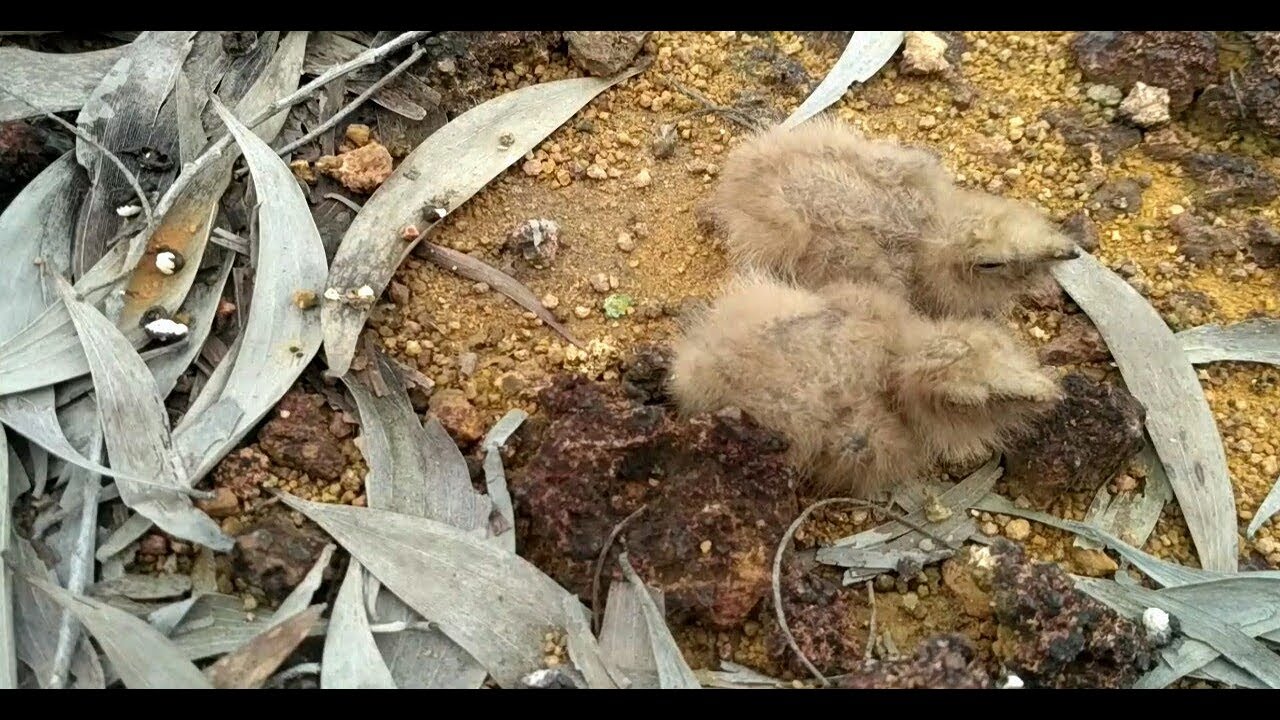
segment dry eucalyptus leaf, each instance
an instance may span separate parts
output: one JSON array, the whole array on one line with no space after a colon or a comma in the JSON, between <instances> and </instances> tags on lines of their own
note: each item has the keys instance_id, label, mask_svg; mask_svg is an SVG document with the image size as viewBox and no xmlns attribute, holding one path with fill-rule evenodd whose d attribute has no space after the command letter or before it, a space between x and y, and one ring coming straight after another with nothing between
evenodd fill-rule
<instances>
[{"instance_id":1,"label":"dry eucalyptus leaf","mask_svg":"<svg viewBox=\"0 0 1280 720\"><path fill-rule=\"evenodd\" d=\"M1207 570L1234 572L1238 565L1236 515L1233 493L1219 431L1198 379L1179 342L1149 303L1130 285L1083 250L1078 259L1057 264L1052 272L1059 283L1095 324L1111 352L1129 390L1147 408L1146 429L1160 457L1189 528L1201 562Z\"/></svg>"},{"instance_id":2,"label":"dry eucalyptus leaf","mask_svg":"<svg viewBox=\"0 0 1280 720\"><path fill-rule=\"evenodd\" d=\"M277 624L259 635L242 647L224 656L204 671L214 688L251 689L260 687L269 678L308 635L319 620L326 605L320 604L308 608Z\"/></svg>"},{"instance_id":3,"label":"dry eucalyptus leaf","mask_svg":"<svg viewBox=\"0 0 1280 720\"><path fill-rule=\"evenodd\" d=\"M336 599L330 621L322 658L320 683L323 689L395 689L396 684L374 640L362 596L363 574L360 564L354 558L350 563Z\"/></svg>"},{"instance_id":4,"label":"dry eucalyptus leaf","mask_svg":"<svg viewBox=\"0 0 1280 720\"><path fill-rule=\"evenodd\" d=\"M1264 363L1280 366L1280 319L1261 318L1237 323L1226 326L1208 325L1185 330L1174 337L1181 343L1188 360L1194 364L1202 364L1221 361L1234 361Z\"/></svg>"},{"instance_id":5,"label":"dry eucalyptus leaf","mask_svg":"<svg viewBox=\"0 0 1280 720\"><path fill-rule=\"evenodd\" d=\"M400 165L365 204L345 234L335 256L327 285L342 292L368 286L378 295L384 289L398 265L415 244L401 238L401 227L424 222L422 212L436 207L446 213L453 211L555 130L603 90L635 73L634 69L611 79L575 78L529 86L496 97L465 112L428 137ZM326 356L332 375L341 376L347 372L354 356L359 333L368 315L368 308L339 301L325 301L322 311ZM433 212L430 222L440 219Z\"/></svg>"},{"instance_id":6,"label":"dry eucalyptus leaf","mask_svg":"<svg viewBox=\"0 0 1280 720\"><path fill-rule=\"evenodd\" d=\"M45 53L12 46L0 47L0 89L11 91L39 108L35 109L25 102L0 92L0 123L41 115L40 110L57 113L79 109L85 102L107 73L127 52L129 45L122 45L114 48L81 53Z\"/></svg>"},{"instance_id":7,"label":"dry eucalyptus leaf","mask_svg":"<svg viewBox=\"0 0 1280 720\"><path fill-rule=\"evenodd\" d=\"M700 684L684 659L658 607L646 586L630 564L626 552L619 556L619 564L633 592L633 597L642 614L659 687L666 689L700 689Z\"/></svg>"},{"instance_id":8,"label":"dry eucalyptus leaf","mask_svg":"<svg viewBox=\"0 0 1280 720\"><path fill-rule=\"evenodd\" d=\"M1251 539L1266 521L1272 518L1280 509L1280 478L1279 476L1255 513L1246 531L1246 536Z\"/></svg>"},{"instance_id":9,"label":"dry eucalyptus leaf","mask_svg":"<svg viewBox=\"0 0 1280 720\"><path fill-rule=\"evenodd\" d=\"M845 49L830 71L796 111L782 123L784 127L794 127L818 114L842 98L852 82L865 82L878 72L893 56L905 38L905 31L854 31Z\"/></svg>"},{"instance_id":10,"label":"dry eucalyptus leaf","mask_svg":"<svg viewBox=\"0 0 1280 720\"><path fill-rule=\"evenodd\" d=\"M372 509L312 503L287 495L280 495L283 502L318 523L385 586L479 661L502 687L521 688L521 678L542 665L544 634L559 629L580 644L575 662L588 681L612 676L589 629L586 610L577 599L527 561L487 542L484 538L432 520Z\"/></svg>"}]
</instances>

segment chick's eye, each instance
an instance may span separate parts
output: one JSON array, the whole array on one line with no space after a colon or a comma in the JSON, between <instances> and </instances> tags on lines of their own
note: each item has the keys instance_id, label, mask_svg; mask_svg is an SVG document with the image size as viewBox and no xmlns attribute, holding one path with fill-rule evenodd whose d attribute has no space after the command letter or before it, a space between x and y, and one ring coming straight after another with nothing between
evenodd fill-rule
<instances>
[{"instance_id":1,"label":"chick's eye","mask_svg":"<svg viewBox=\"0 0 1280 720\"><path fill-rule=\"evenodd\" d=\"M989 263L979 263L976 265L977 269L986 271L990 271L998 269L1004 266L1004 263L991 262Z\"/></svg>"}]
</instances>

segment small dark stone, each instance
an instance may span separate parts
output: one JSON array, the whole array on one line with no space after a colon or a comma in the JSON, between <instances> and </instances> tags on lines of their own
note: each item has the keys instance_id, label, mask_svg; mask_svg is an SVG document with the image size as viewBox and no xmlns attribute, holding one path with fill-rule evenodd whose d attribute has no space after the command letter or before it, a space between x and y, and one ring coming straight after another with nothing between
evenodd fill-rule
<instances>
[{"instance_id":1,"label":"small dark stone","mask_svg":"<svg viewBox=\"0 0 1280 720\"><path fill-rule=\"evenodd\" d=\"M1197 91L1215 82L1218 74L1218 53L1216 39L1212 31L1088 31L1080 33L1071 43L1077 62L1087 80L1119 87L1127 93L1137 81L1167 89L1170 94L1170 107L1173 112L1178 112L1190 105Z\"/></svg>"},{"instance_id":2,"label":"small dark stone","mask_svg":"<svg viewBox=\"0 0 1280 720\"><path fill-rule=\"evenodd\" d=\"M570 57L581 67L590 74L598 76L608 76L616 74L628 66L639 53L649 35L648 31L566 31L563 36L568 43Z\"/></svg>"},{"instance_id":3,"label":"small dark stone","mask_svg":"<svg viewBox=\"0 0 1280 720\"><path fill-rule=\"evenodd\" d=\"M1123 151L1138 145L1142 140L1142 131L1129 126L1117 124L1090 125L1080 112L1073 110L1051 110L1043 113L1043 118L1062 135L1064 141L1070 150L1080 157L1088 160L1091 148L1096 147L1103 161L1108 163L1114 161Z\"/></svg>"},{"instance_id":4,"label":"small dark stone","mask_svg":"<svg viewBox=\"0 0 1280 720\"><path fill-rule=\"evenodd\" d=\"M665 346L655 344L639 347L628 360L622 375L622 385L624 393L629 397L645 404L656 404L665 403L668 398L666 383L670 371L671 355L670 349Z\"/></svg>"},{"instance_id":5,"label":"small dark stone","mask_svg":"<svg viewBox=\"0 0 1280 720\"><path fill-rule=\"evenodd\" d=\"M1097 382L1074 372L1063 379L1064 398L1052 412L1038 421L1006 451L1006 482L1025 490L1025 495L1043 498L1064 490L1092 490L1116 477L1144 446L1145 408L1126 390L1114 384Z\"/></svg>"},{"instance_id":6,"label":"small dark stone","mask_svg":"<svg viewBox=\"0 0 1280 720\"><path fill-rule=\"evenodd\" d=\"M0 123L0 212L37 175L60 155L53 143L53 134L37 126L24 121Z\"/></svg>"},{"instance_id":7,"label":"small dark stone","mask_svg":"<svg viewBox=\"0 0 1280 720\"><path fill-rule=\"evenodd\" d=\"M1096 225L1083 210L1078 210L1062 222L1061 227L1062 231L1075 242L1082 249L1091 253L1097 249L1099 244L1099 234Z\"/></svg>"},{"instance_id":8,"label":"small dark stone","mask_svg":"<svg viewBox=\"0 0 1280 720\"><path fill-rule=\"evenodd\" d=\"M338 439L334 437L331 430L334 412L329 409L321 395L294 390L282 397L271 420L265 424L259 434L259 447L276 463L304 473L313 478L331 481L338 479L348 464Z\"/></svg>"},{"instance_id":9,"label":"small dark stone","mask_svg":"<svg viewBox=\"0 0 1280 720\"><path fill-rule=\"evenodd\" d=\"M1040 348L1039 355L1042 362L1057 366L1087 363L1104 362L1111 358L1110 353L1101 335L1086 316L1079 314L1063 316L1057 335L1049 342Z\"/></svg>"},{"instance_id":10,"label":"small dark stone","mask_svg":"<svg viewBox=\"0 0 1280 720\"><path fill-rule=\"evenodd\" d=\"M258 39L258 33L253 31L224 31L222 34L222 46L224 51L231 56L241 56L250 52L256 46Z\"/></svg>"},{"instance_id":11,"label":"small dark stone","mask_svg":"<svg viewBox=\"0 0 1280 720\"><path fill-rule=\"evenodd\" d=\"M328 536L317 526L306 520L302 526L295 525L284 512L269 514L237 536L232 561L236 576L252 587L260 589L274 602L284 598L303 578L315 562L324 546L329 542Z\"/></svg>"},{"instance_id":12,"label":"small dark stone","mask_svg":"<svg viewBox=\"0 0 1280 720\"><path fill-rule=\"evenodd\" d=\"M861 668L837 679L837 687L853 689L974 689L994 687L991 678L977 658L977 654L968 639L959 634L949 634L930 638L922 642L911 659L892 661L867 661Z\"/></svg>"},{"instance_id":13,"label":"small dark stone","mask_svg":"<svg viewBox=\"0 0 1280 720\"><path fill-rule=\"evenodd\" d=\"M1261 268L1272 268L1280 266L1280 233L1269 223L1259 218L1253 218L1247 224L1245 230L1245 237L1251 259Z\"/></svg>"},{"instance_id":14,"label":"small dark stone","mask_svg":"<svg viewBox=\"0 0 1280 720\"><path fill-rule=\"evenodd\" d=\"M1125 214L1135 214L1141 209L1143 184L1133 178L1122 178L1104 183L1091 195L1090 206L1094 217L1100 220L1107 221Z\"/></svg>"},{"instance_id":15,"label":"small dark stone","mask_svg":"<svg viewBox=\"0 0 1280 720\"><path fill-rule=\"evenodd\" d=\"M1197 265L1206 265L1213 257L1224 256L1233 256L1238 248L1232 237L1234 233L1225 227L1215 227L1209 222L1191 213L1184 213L1173 218L1170 222L1170 227L1177 241L1180 252L1189 261Z\"/></svg>"},{"instance_id":16,"label":"small dark stone","mask_svg":"<svg viewBox=\"0 0 1280 720\"><path fill-rule=\"evenodd\" d=\"M1123 688L1131 686L1141 674L1153 666L1157 658L1142 626L1124 617L1075 588L1069 576L1057 564L1031 562L1021 547L999 538L991 547L997 564L991 580L998 637L992 648L1002 664L1021 678L1030 687L1059 688Z\"/></svg>"}]
</instances>

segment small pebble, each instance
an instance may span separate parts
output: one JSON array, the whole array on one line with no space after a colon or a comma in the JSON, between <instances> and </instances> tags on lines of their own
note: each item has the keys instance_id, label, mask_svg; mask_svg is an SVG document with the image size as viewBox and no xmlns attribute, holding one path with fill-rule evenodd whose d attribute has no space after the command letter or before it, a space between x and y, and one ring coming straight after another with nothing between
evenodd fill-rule
<instances>
[{"instance_id":1,"label":"small pebble","mask_svg":"<svg viewBox=\"0 0 1280 720\"><path fill-rule=\"evenodd\" d=\"M1005 534L1008 538L1017 541L1022 541L1029 537L1031 533L1031 527L1029 521L1021 518L1017 518L1010 521L1004 528Z\"/></svg>"},{"instance_id":2,"label":"small pebble","mask_svg":"<svg viewBox=\"0 0 1280 720\"><path fill-rule=\"evenodd\" d=\"M559 305L559 300L556 295L549 293L544 295L541 302L544 307L548 309L556 309Z\"/></svg>"},{"instance_id":3,"label":"small pebble","mask_svg":"<svg viewBox=\"0 0 1280 720\"><path fill-rule=\"evenodd\" d=\"M574 313L578 318L585 319L591 315L591 309L587 307L579 305L574 308Z\"/></svg>"},{"instance_id":4,"label":"small pebble","mask_svg":"<svg viewBox=\"0 0 1280 720\"><path fill-rule=\"evenodd\" d=\"M631 252L635 247L635 243L631 234L625 232L620 234L617 240L617 245L618 249L624 252Z\"/></svg>"},{"instance_id":5,"label":"small pebble","mask_svg":"<svg viewBox=\"0 0 1280 720\"><path fill-rule=\"evenodd\" d=\"M633 177L633 185L638 188L644 188L649 186L652 182L652 178L648 169L642 169Z\"/></svg>"}]
</instances>

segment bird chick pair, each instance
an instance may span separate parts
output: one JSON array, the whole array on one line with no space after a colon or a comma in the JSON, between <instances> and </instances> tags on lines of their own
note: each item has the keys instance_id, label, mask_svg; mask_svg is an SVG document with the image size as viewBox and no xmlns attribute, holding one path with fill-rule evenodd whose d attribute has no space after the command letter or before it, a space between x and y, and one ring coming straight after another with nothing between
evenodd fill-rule
<instances>
[{"instance_id":1,"label":"bird chick pair","mask_svg":"<svg viewBox=\"0 0 1280 720\"><path fill-rule=\"evenodd\" d=\"M1050 264L1077 256L1076 246L1034 209L1019 202L956 187L937 159L923 150L865 138L839 123L819 118L792 130L776 128L745 141L730 154L709 207L725 234L730 257L741 271L722 296L688 327L676 345L670 385L681 411L693 414L735 405L789 439L791 461L822 491L868 495L929 470L935 463L964 464L983 459L1061 396L1057 382L999 321L1020 297L1051 288Z\"/></svg>"}]
</instances>

